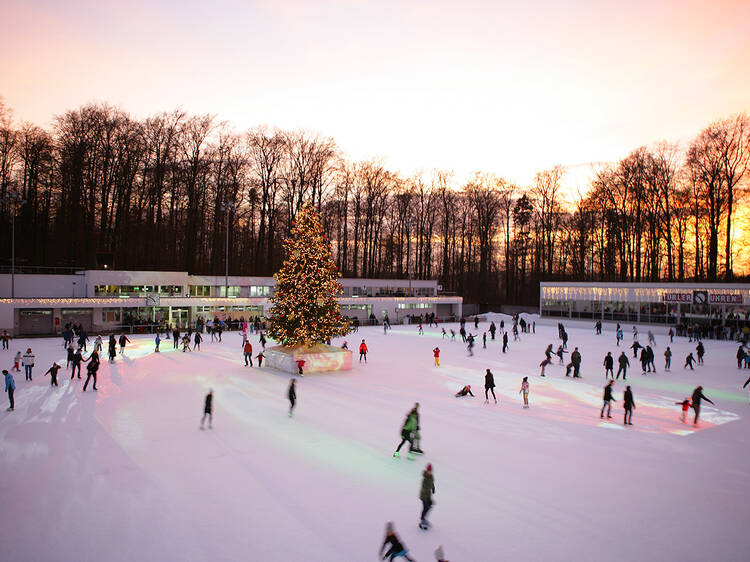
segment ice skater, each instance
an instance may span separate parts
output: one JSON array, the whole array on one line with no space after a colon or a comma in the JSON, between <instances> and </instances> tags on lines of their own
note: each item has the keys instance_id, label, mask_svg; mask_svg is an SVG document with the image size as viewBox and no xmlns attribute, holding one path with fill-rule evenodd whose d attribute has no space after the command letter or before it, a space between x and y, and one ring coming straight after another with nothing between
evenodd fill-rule
<instances>
[{"instance_id":1,"label":"ice skater","mask_svg":"<svg viewBox=\"0 0 750 562\"><path fill-rule=\"evenodd\" d=\"M252 346L249 340L245 340L244 347L243 351L244 355L245 366L253 367L252 360Z\"/></svg>"},{"instance_id":2,"label":"ice skater","mask_svg":"<svg viewBox=\"0 0 750 562\"><path fill-rule=\"evenodd\" d=\"M696 346L697 358L697 364L699 365L703 365L704 363L703 358L705 354L705 348L702 342L703 341L699 341L697 347Z\"/></svg>"},{"instance_id":3,"label":"ice skater","mask_svg":"<svg viewBox=\"0 0 750 562\"><path fill-rule=\"evenodd\" d=\"M188 351L192 352L190 345L191 339L189 333L186 332L182 337L181 339L182 343L182 349L183 353Z\"/></svg>"},{"instance_id":4,"label":"ice skater","mask_svg":"<svg viewBox=\"0 0 750 562\"><path fill-rule=\"evenodd\" d=\"M80 380L81 376L81 363L87 361L83 359L82 354L80 349L78 349L73 353L72 364L73 366L71 376L71 381L76 375L77 370L77 375Z\"/></svg>"},{"instance_id":5,"label":"ice skater","mask_svg":"<svg viewBox=\"0 0 750 562\"><path fill-rule=\"evenodd\" d=\"M407 550L395 532L392 521L386 524L386 531L385 538L380 550L379 554L382 560L387 560L392 561L396 558L402 557L411 562L415 562L414 559L410 558ZM386 546L389 546L388 550L386 552Z\"/></svg>"},{"instance_id":6,"label":"ice skater","mask_svg":"<svg viewBox=\"0 0 750 562\"><path fill-rule=\"evenodd\" d=\"M196 351L200 351L200 346L202 341L202 337L200 333L201 332L196 331L194 335L194 343L193 350Z\"/></svg>"},{"instance_id":7,"label":"ice skater","mask_svg":"<svg viewBox=\"0 0 750 562\"><path fill-rule=\"evenodd\" d=\"M4 369L2 372L4 376L5 382L5 391L8 395L9 401L9 406L6 411L14 411L14 393L16 388L14 378L12 374L7 370Z\"/></svg>"},{"instance_id":8,"label":"ice skater","mask_svg":"<svg viewBox=\"0 0 750 562\"><path fill-rule=\"evenodd\" d=\"M442 339L445 339L447 336L447 334L445 329L443 326L442 331Z\"/></svg>"},{"instance_id":9,"label":"ice skater","mask_svg":"<svg viewBox=\"0 0 750 562\"><path fill-rule=\"evenodd\" d=\"M611 352L607 352L607 354L604 359L603 365L605 369L605 380L609 375L614 381L614 374L613 370L614 360L611 354Z\"/></svg>"},{"instance_id":10,"label":"ice skater","mask_svg":"<svg viewBox=\"0 0 750 562\"><path fill-rule=\"evenodd\" d=\"M686 369L689 366L691 370L694 370L693 364L695 360L691 351L686 358L684 367L682 368Z\"/></svg>"},{"instance_id":11,"label":"ice skater","mask_svg":"<svg viewBox=\"0 0 750 562\"><path fill-rule=\"evenodd\" d=\"M93 390L96 391L98 390L96 386L97 382L97 375L100 362L98 354L95 350L86 361L88 361L87 370L87 377L84 383L83 392L85 392L87 388L90 379L93 378Z\"/></svg>"},{"instance_id":12,"label":"ice skater","mask_svg":"<svg viewBox=\"0 0 750 562\"><path fill-rule=\"evenodd\" d=\"M359 362L362 362L363 358L366 364L367 363L367 359L368 347L366 344L365 339L362 339L362 341L359 347Z\"/></svg>"},{"instance_id":13,"label":"ice skater","mask_svg":"<svg viewBox=\"0 0 750 562\"><path fill-rule=\"evenodd\" d=\"M624 418L624 425L632 425L632 410L635 409L635 404L633 394L630 386L628 384L624 393L624 407L625 411Z\"/></svg>"},{"instance_id":14,"label":"ice skater","mask_svg":"<svg viewBox=\"0 0 750 562\"><path fill-rule=\"evenodd\" d=\"M260 368L262 367L262 363L265 357L263 353L261 351L257 356L256 354L256 359L258 363L258 368Z\"/></svg>"},{"instance_id":15,"label":"ice skater","mask_svg":"<svg viewBox=\"0 0 750 562\"><path fill-rule=\"evenodd\" d=\"M715 405L710 399L703 394L703 386L699 386L693 391L692 398L692 406L694 410L695 414L694 419L694 426L697 426L700 413L701 401L704 400L714 405Z\"/></svg>"},{"instance_id":16,"label":"ice skater","mask_svg":"<svg viewBox=\"0 0 750 562\"><path fill-rule=\"evenodd\" d=\"M562 365L564 362L564 354L568 351L563 348L562 344L560 344L555 354L558 356L559 360L559 365Z\"/></svg>"},{"instance_id":17,"label":"ice skater","mask_svg":"<svg viewBox=\"0 0 750 562\"><path fill-rule=\"evenodd\" d=\"M157 332L155 336L155 340L154 341L155 345L155 349L154 352L156 353L160 352L159 348L161 340L160 337L159 333Z\"/></svg>"},{"instance_id":18,"label":"ice skater","mask_svg":"<svg viewBox=\"0 0 750 562\"><path fill-rule=\"evenodd\" d=\"M305 360L300 358L296 360L296 363L298 370L297 374L301 377L305 376L304 375L304 370Z\"/></svg>"},{"instance_id":19,"label":"ice skater","mask_svg":"<svg viewBox=\"0 0 750 562\"><path fill-rule=\"evenodd\" d=\"M656 347L656 344L654 335L652 331L650 330L648 330L648 344L652 346Z\"/></svg>"},{"instance_id":20,"label":"ice skater","mask_svg":"<svg viewBox=\"0 0 750 562\"><path fill-rule=\"evenodd\" d=\"M602 410L601 408L600 418L604 418L604 414L605 408L607 411L607 418L612 418L611 413L611 404L614 398L613 397L612 392L614 384L614 381L610 381L604 388L603 403Z\"/></svg>"},{"instance_id":21,"label":"ice skater","mask_svg":"<svg viewBox=\"0 0 750 562\"><path fill-rule=\"evenodd\" d=\"M428 463L422 475L422 481L420 493L420 498L423 507L421 514L419 527L424 530L426 530L430 527L430 523L426 518L433 504L432 497L435 492L434 477L432 471L432 464Z\"/></svg>"},{"instance_id":22,"label":"ice skater","mask_svg":"<svg viewBox=\"0 0 750 562\"><path fill-rule=\"evenodd\" d=\"M261 332L259 338L259 342L261 345L263 350L265 350L267 340L263 332ZM220 336L219 341L221 341L221 337ZM221 334L218 335L221 336Z\"/></svg>"},{"instance_id":23,"label":"ice skater","mask_svg":"<svg viewBox=\"0 0 750 562\"><path fill-rule=\"evenodd\" d=\"M130 341L125 334L121 334L120 339L119 337L120 355L124 355L125 348L127 343L130 343Z\"/></svg>"},{"instance_id":24,"label":"ice skater","mask_svg":"<svg viewBox=\"0 0 750 562\"><path fill-rule=\"evenodd\" d=\"M24 367L25 371L25 380L32 381L32 373L35 361L35 356L29 347L26 352L22 358L22 363Z\"/></svg>"},{"instance_id":25,"label":"ice skater","mask_svg":"<svg viewBox=\"0 0 750 562\"><path fill-rule=\"evenodd\" d=\"M508 344L508 337L507 332L503 332L502 345L502 353L506 353L507 352Z\"/></svg>"},{"instance_id":26,"label":"ice skater","mask_svg":"<svg viewBox=\"0 0 750 562\"><path fill-rule=\"evenodd\" d=\"M55 362L45 374L45 377L48 373L51 377L50 386L58 386L57 374L60 369L62 367Z\"/></svg>"},{"instance_id":27,"label":"ice skater","mask_svg":"<svg viewBox=\"0 0 750 562\"><path fill-rule=\"evenodd\" d=\"M529 407L528 399L529 393L529 387L528 376L524 376L522 381L521 388L519 394L523 394L524 405L524 409Z\"/></svg>"},{"instance_id":28,"label":"ice skater","mask_svg":"<svg viewBox=\"0 0 750 562\"><path fill-rule=\"evenodd\" d=\"M434 361L435 366L440 366L440 365L439 359L440 351L439 347L435 347L432 351L433 351Z\"/></svg>"},{"instance_id":29,"label":"ice skater","mask_svg":"<svg viewBox=\"0 0 750 562\"><path fill-rule=\"evenodd\" d=\"M669 346L667 346L665 352L664 351L665 363L665 371L670 371L671 367L671 360L672 354L671 350Z\"/></svg>"},{"instance_id":30,"label":"ice skater","mask_svg":"<svg viewBox=\"0 0 750 562\"><path fill-rule=\"evenodd\" d=\"M117 342L115 337L112 333L109 338L108 347L108 351L109 361L112 362L116 359L116 348Z\"/></svg>"},{"instance_id":31,"label":"ice skater","mask_svg":"<svg viewBox=\"0 0 750 562\"><path fill-rule=\"evenodd\" d=\"M552 359L548 356L540 363L541 371L540 376L545 378L545 367L552 363Z\"/></svg>"},{"instance_id":32,"label":"ice skater","mask_svg":"<svg viewBox=\"0 0 750 562\"><path fill-rule=\"evenodd\" d=\"M14 364L13 368L16 372L20 372L20 366L22 359L22 355L21 351L18 351L15 356L14 359Z\"/></svg>"},{"instance_id":33,"label":"ice skater","mask_svg":"<svg viewBox=\"0 0 750 562\"><path fill-rule=\"evenodd\" d=\"M688 412L691 406L689 397L681 402L676 402L675 405L681 405L681 409L682 413L681 418L682 423L687 423L687 418Z\"/></svg>"},{"instance_id":34,"label":"ice skater","mask_svg":"<svg viewBox=\"0 0 750 562\"><path fill-rule=\"evenodd\" d=\"M418 429L418 409L419 405L417 402L410 412L409 412L401 429L401 441L394 452L393 457L398 458L400 457L400 448L407 442L409 442L409 453L408 458L413 460L414 444L415 435Z\"/></svg>"},{"instance_id":35,"label":"ice skater","mask_svg":"<svg viewBox=\"0 0 750 562\"><path fill-rule=\"evenodd\" d=\"M494 389L495 387L494 376L491 372L490 369L486 369L485 380L485 404L489 404L488 393L490 392L492 393L495 404L497 404L497 400Z\"/></svg>"},{"instance_id":36,"label":"ice skater","mask_svg":"<svg viewBox=\"0 0 750 562\"><path fill-rule=\"evenodd\" d=\"M618 360L619 367L616 375L616 379L619 379L621 372L623 376L623 380L627 380L626 377L627 373L627 369L630 365L629 360L624 351L623 351L619 357Z\"/></svg>"},{"instance_id":37,"label":"ice skater","mask_svg":"<svg viewBox=\"0 0 750 562\"><path fill-rule=\"evenodd\" d=\"M208 416L208 425L209 429L212 429L212 422L213 400L213 392L211 388L206 396L204 403L204 412L201 421L200 425L200 429L203 430L204 428L204 422Z\"/></svg>"},{"instance_id":38,"label":"ice skater","mask_svg":"<svg viewBox=\"0 0 750 562\"><path fill-rule=\"evenodd\" d=\"M9 350L9 341L10 337L6 330L4 330L2 335L0 339L2 342L2 350Z\"/></svg>"},{"instance_id":39,"label":"ice skater","mask_svg":"<svg viewBox=\"0 0 750 562\"><path fill-rule=\"evenodd\" d=\"M289 385L287 395L290 405L288 414L290 418L293 417L293 411L296 404L296 379L292 378Z\"/></svg>"},{"instance_id":40,"label":"ice skater","mask_svg":"<svg viewBox=\"0 0 750 562\"><path fill-rule=\"evenodd\" d=\"M460 391L455 394L455 397L463 397L468 395L472 397L474 397L473 393L471 391L471 386L469 385L465 385Z\"/></svg>"},{"instance_id":41,"label":"ice skater","mask_svg":"<svg viewBox=\"0 0 750 562\"><path fill-rule=\"evenodd\" d=\"M67 356L66 369L70 367L70 365L73 361L74 356L75 352L72 345L69 345L66 349Z\"/></svg>"}]
</instances>

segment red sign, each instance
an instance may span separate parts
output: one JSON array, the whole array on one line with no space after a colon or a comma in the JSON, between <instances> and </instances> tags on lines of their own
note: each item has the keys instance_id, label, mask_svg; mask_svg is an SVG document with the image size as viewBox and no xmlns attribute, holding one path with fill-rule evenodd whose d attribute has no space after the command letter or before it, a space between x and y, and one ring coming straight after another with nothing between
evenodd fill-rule
<instances>
[{"instance_id":1,"label":"red sign","mask_svg":"<svg viewBox=\"0 0 750 562\"><path fill-rule=\"evenodd\" d=\"M743 304L743 296L740 294L709 294L709 300L711 304Z\"/></svg>"},{"instance_id":2,"label":"red sign","mask_svg":"<svg viewBox=\"0 0 750 562\"><path fill-rule=\"evenodd\" d=\"M670 303L692 303L692 293L663 293L662 298L663 302Z\"/></svg>"}]
</instances>

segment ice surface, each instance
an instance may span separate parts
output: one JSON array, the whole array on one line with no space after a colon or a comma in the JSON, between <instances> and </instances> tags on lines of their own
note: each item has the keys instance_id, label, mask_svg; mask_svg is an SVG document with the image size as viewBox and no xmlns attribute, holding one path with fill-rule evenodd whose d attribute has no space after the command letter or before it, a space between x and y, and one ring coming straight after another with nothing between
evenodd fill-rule
<instances>
[{"instance_id":1,"label":"ice surface","mask_svg":"<svg viewBox=\"0 0 750 562\"><path fill-rule=\"evenodd\" d=\"M350 372L308 375L298 380L296 416L288 418L286 394L290 374L244 366L240 335L226 332L222 344L204 341L201 352L185 353L171 349L171 341L162 341L162 352L155 355L151 336L130 336L132 343L113 365L102 361L97 392L88 391L63 368L56 389L42 375L54 360L65 362L60 339L13 340L0 359L9 368L15 350L32 347L37 358L33 383L16 373L16 411L0 413L0 559L10 561L87 560L221 560L353 562L376 560L385 522L391 520L416 561L429 561L440 543L452 562L567 560L618 560L745 561L750 551L748 393L740 388L750 372L736 369L736 343L707 341L705 366L683 371L684 356L696 346L683 338L675 338L672 373L663 373L664 328L657 329L657 375L641 376L639 363L631 358L629 378L637 401L631 428L622 426L622 381L616 383L617 406L609 423L600 419L604 353L618 354L612 325L600 336L593 335L593 324L569 324L569 350L578 345L583 355L582 380L566 379L556 357L541 380L538 366L548 343L558 344L556 326L537 321L536 334L524 334L502 355L498 339L482 350L481 335L489 326L481 322L474 358L459 341L442 340L439 329L397 326L385 336L379 326L346 337L352 349L365 337L370 350L367 364L357 362ZM415 401L420 401L423 459L391 458L404 417ZM429 532L418 530L420 474L427 462L433 463L437 490ZM680 422L680 402L700 383L717 407L705 404L700 430ZM204 395L214 389L214 430L199 431ZM486 367L494 372L499 404L484 405L483 378ZM530 409L523 409L519 389L522 375L531 377ZM477 397L458 399L452 395L468 382ZM440 367L433 366L432 348L441 347ZM623 326L629 346L630 324Z\"/></svg>"}]
</instances>

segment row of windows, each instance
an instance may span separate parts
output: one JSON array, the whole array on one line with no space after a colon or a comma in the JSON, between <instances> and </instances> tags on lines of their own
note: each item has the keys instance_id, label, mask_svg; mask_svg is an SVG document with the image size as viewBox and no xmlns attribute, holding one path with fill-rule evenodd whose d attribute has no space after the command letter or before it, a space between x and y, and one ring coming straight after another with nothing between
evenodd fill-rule
<instances>
[{"instance_id":1,"label":"row of windows","mask_svg":"<svg viewBox=\"0 0 750 562\"><path fill-rule=\"evenodd\" d=\"M431 308L434 306L430 303L399 303L396 308L403 309L424 309Z\"/></svg>"}]
</instances>

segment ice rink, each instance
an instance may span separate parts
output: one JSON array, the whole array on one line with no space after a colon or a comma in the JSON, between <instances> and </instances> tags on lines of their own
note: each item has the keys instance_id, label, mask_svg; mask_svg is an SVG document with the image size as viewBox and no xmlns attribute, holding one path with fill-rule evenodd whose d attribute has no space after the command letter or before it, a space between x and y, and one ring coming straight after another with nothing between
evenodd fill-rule
<instances>
[{"instance_id":1,"label":"ice rink","mask_svg":"<svg viewBox=\"0 0 750 562\"><path fill-rule=\"evenodd\" d=\"M153 336L129 336L132 342L112 365L103 357L97 391L82 392L82 380L70 380L61 339L16 339L0 357L3 368L11 368L14 352L31 347L37 356L32 383L16 372L16 411L6 412L7 394L0 409L0 558L5 561L223 560L353 562L377 560L386 521L392 520L412 557L421 562L433 560L432 551L441 543L450 562L569 560L582 561L746 561L750 552L749 394L741 388L750 371L736 369L737 343L706 340L705 365L684 371L684 357L696 347L685 338L674 338L672 373L663 372L666 327L655 328L657 374L641 375L640 363L632 358L632 324L624 324L624 347L631 362L628 378L637 402L632 427L622 425L624 382L617 381L612 421L599 418L604 381L602 360L608 350L617 358L613 324L597 337L592 324L567 324L569 350L580 347L583 379L566 378L555 357L543 380L538 366L549 343L559 346L556 324L536 325L536 334L524 334L502 355L499 337L482 350L483 321L477 330L468 322L466 330L479 335L473 358L461 342L442 338L439 328L397 326L385 336L381 327L363 328L345 338L354 351L364 337L370 349L367 365L355 358L352 372L308 375L298 380L296 417L287 417L289 374L244 366L239 333L224 333L222 343L203 342L201 352L183 353L163 339L161 353L153 353ZM420 404L423 457L392 459L405 415L416 401ZM427 461L434 465L436 492L430 531L418 530L420 475ZM700 384L716 405L704 404L700 427L681 423L679 405ZM214 390L214 429L198 429L207 389ZM484 404L483 384L486 367L494 372L499 404ZM519 393L522 376L530 376L530 409L523 409ZM43 374L55 360L63 364L56 389ZM476 398L453 397L464 384L471 384ZM441 347L440 367L433 366L433 347ZM252 336L255 356L259 349L257 334ZM646 345L646 327L640 327L642 344Z\"/></svg>"}]
</instances>

